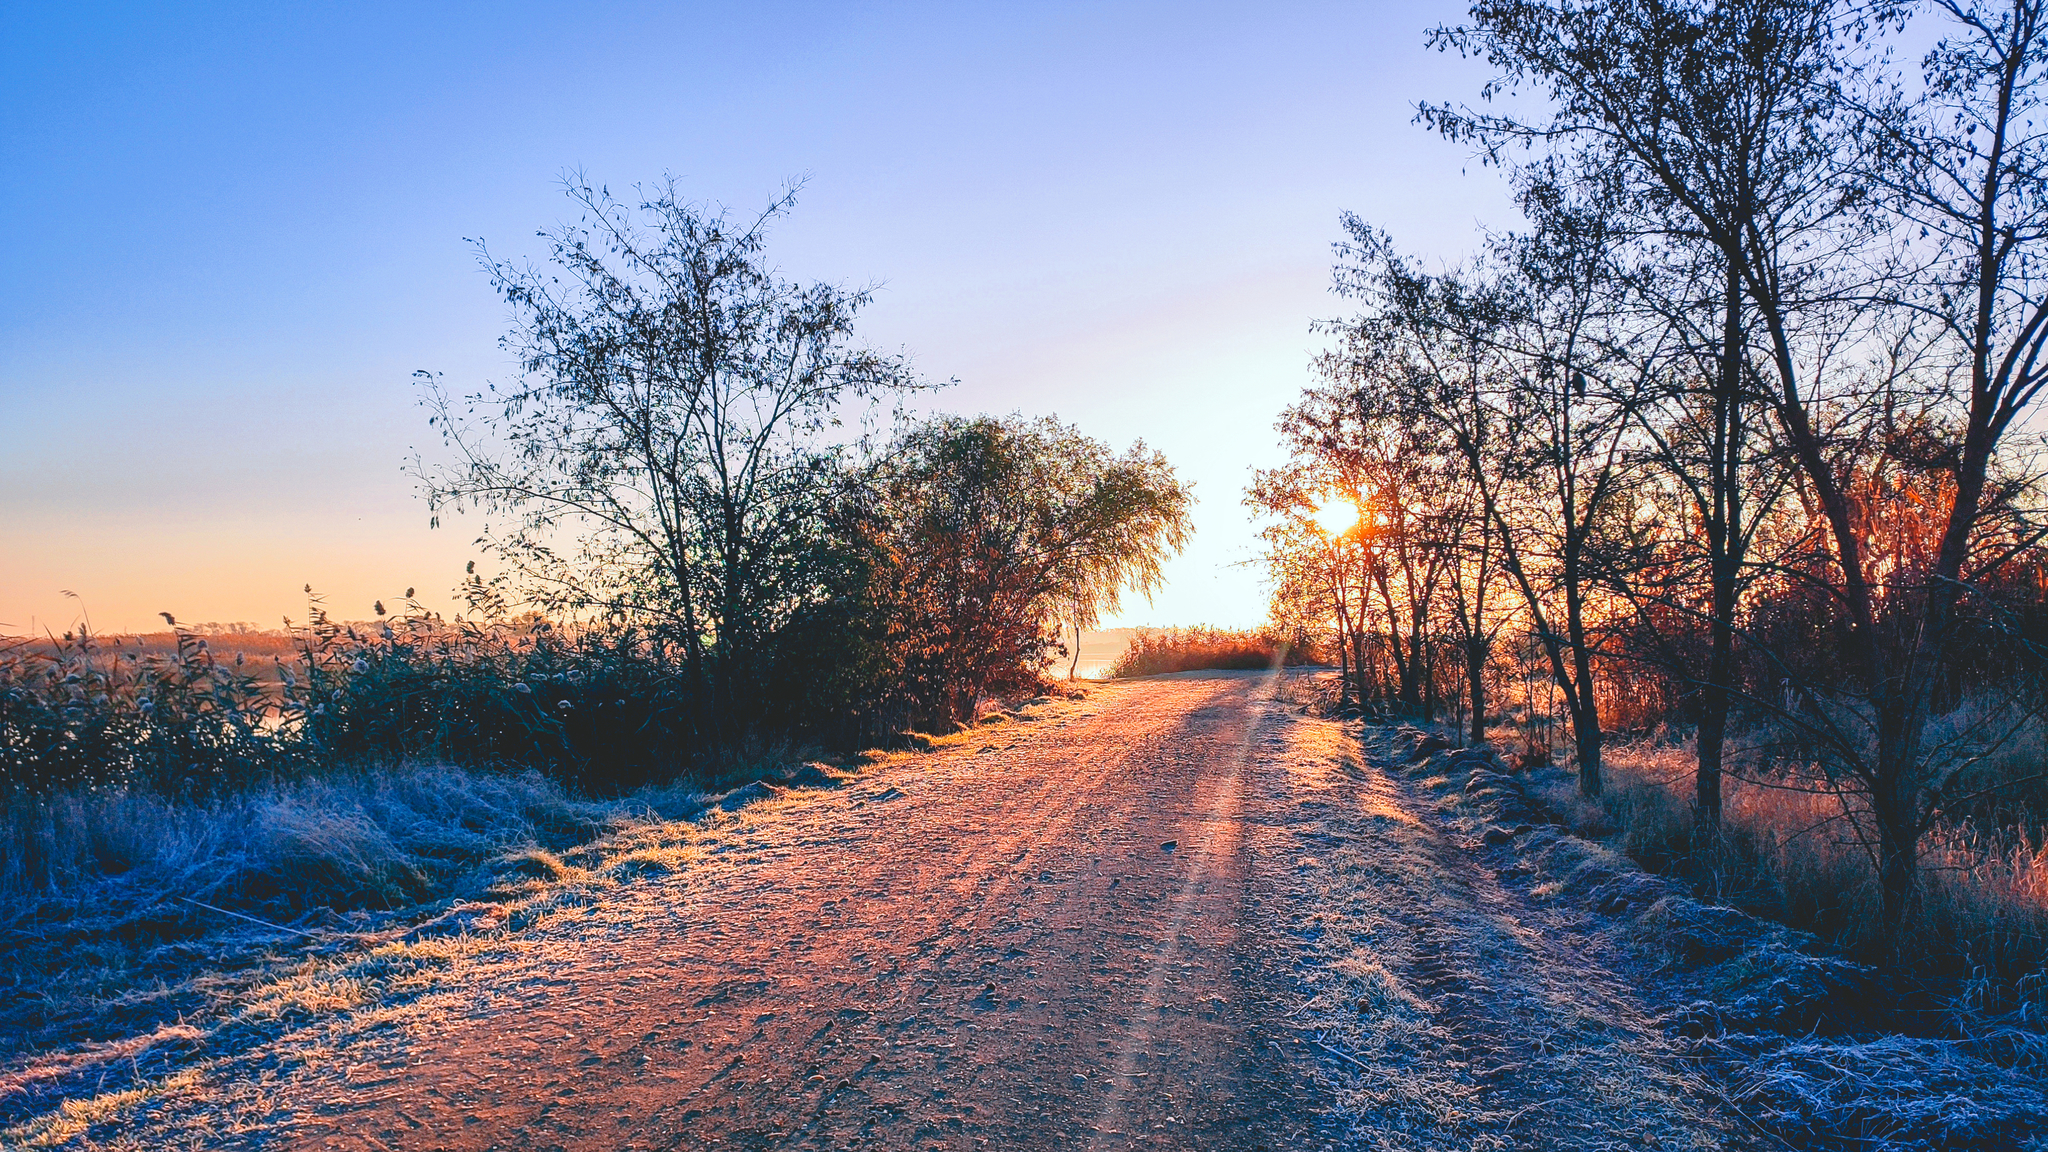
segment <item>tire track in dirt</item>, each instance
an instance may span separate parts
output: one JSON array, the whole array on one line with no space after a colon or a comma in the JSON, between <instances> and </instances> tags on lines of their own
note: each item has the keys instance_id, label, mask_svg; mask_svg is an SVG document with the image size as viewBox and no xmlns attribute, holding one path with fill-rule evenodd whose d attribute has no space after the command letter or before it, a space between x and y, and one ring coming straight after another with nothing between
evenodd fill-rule
<instances>
[{"instance_id":1,"label":"tire track in dirt","mask_svg":"<svg viewBox=\"0 0 2048 1152\"><path fill-rule=\"evenodd\" d=\"M1220 868L1229 868L1241 851L1240 818L1245 773L1250 766L1253 724L1244 724L1244 741L1236 756L1227 762L1226 775L1210 779L1198 844L1194 848L1194 866L1190 877L1174 899L1170 920L1163 934L1163 946L1146 979L1139 1001L1137 1016L1117 1050L1110 1091L1087 1147L1093 1151L1119 1146L1118 1133L1124 1133L1142 1053L1150 1051L1154 1040L1153 1016L1165 1002L1166 980L1180 950L1182 931L1206 882Z\"/></svg>"}]
</instances>

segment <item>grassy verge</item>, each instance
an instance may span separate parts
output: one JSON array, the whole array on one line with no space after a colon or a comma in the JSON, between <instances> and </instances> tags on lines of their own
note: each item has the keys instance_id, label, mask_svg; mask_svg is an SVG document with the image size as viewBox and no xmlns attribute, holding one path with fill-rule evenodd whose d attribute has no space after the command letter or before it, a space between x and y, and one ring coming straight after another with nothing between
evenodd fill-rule
<instances>
[{"instance_id":1,"label":"grassy verge","mask_svg":"<svg viewBox=\"0 0 2048 1152\"><path fill-rule=\"evenodd\" d=\"M1880 966L1915 985L1905 1005L1930 1016L1926 1028L1953 1027L1957 1014L1986 1018L2012 1014L2048 1020L2048 842L2022 822L1938 825L1923 839L1920 901L1901 939L1887 942L1878 937L1879 898L1866 809L1859 796L1840 794L1825 781L1789 774L1733 774L1724 781L1723 836L1719 844L1697 845L1690 804L1694 758L1690 747L1642 742L1617 746L1605 754L1606 794L1596 802L1578 797L1574 780L1556 769L1540 768L1528 777L1529 786L1577 833L1607 842L1647 868L1685 881L1695 893L1811 934L1836 951Z\"/></svg>"},{"instance_id":2,"label":"grassy verge","mask_svg":"<svg viewBox=\"0 0 2048 1152\"><path fill-rule=\"evenodd\" d=\"M0 932L7 960L0 1004L0 1127L29 1142L69 1138L88 1103L170 1082L191 1067L214 1063L320 1019L398 1003L442 979L462 958L617 884L681 867L697 820L792 784L829 785L834 777L814 765L716 796L679 789L651 789L603 802L577 798L533 773L502 777L441 766L413 766L275 786L204 804L124 792L69 795L10 814L10 882L0 894ZM17 864L30 856L41 862L31 883Z\"/></svg>"},{"instance_id":3,"label":"grassy verge","mask_svg":"<svg viewBox=\"0 0 2048 1152\"><path fill-rule=\"evenodd\" d=\"M1657 843L1652 834L1667 813L1669 779L1637 775L1622 752L1607 798L1597 805L1578 800L1570 778L1553 768L1513 774L1484 750L1446 750L1415 756L1422 732L1383 737L1378 754L1405 769L1478 853L1535 901L1576 911L1596 937L1641 959L1647 984L1665 1001L1664 1028L1727 1093L1729 1105L1777 1140L1797 1147L1919 1149L2038 1147L2048 1130L2048 1032L2028 1004L1991 1006L1980 979L1937 981L1910 967L1877 968L1859 963L1817 936L1737 908L1701 901L1685 883L1645 872L1629 854ZM1845 856L1827 855L1795 868L1780 860L1796 891L1847 881ZM1995 895L1956 896L1979 882L1960 873L1949 878L1951 908L1976 908L1967 919L1983 932L1999 932L1985 902ZM1731 806L1758 835L1790 815L1783 807L1755 797ZM1852 887L1837 894L1841 901L1864 899Z\"/></svg>"},{"instance_id":4,"label":"grassy verge","mask_svg":"<svg viewBox=\"0 0 2048 1152\"><path fill-rule=\"evenodd\" d=\"M714 793L678 785L607 799L580 798L536 773L494 774L436 764L358 771L271 785L222 799L173 801L148 792L77 792L10 806L0 909L0 1147L160 1148L173 1131L194 1147L212 1147L236 1130L273 1130L265 1085L330 1056L337 1043L399 1022L424 995L461 987L475 967L526 942L553 919L605 902L622 886L684 869L753 802L796 788L833 786L850 778L843 770L797 760L801 750L766 745L718 765ZM978 726L852 757L853 767L969 744L988 728L1037 719L1054 701L1042 698L985 708Z\"/></svg>"}]
</instances>

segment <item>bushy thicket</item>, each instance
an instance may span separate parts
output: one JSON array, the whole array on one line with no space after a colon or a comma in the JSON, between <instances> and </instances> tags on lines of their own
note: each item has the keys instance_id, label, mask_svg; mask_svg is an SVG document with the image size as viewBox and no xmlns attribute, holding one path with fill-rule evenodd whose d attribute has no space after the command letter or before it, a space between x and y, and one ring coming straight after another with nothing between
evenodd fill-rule
<instances>
[{"instance_id":1,"label":"bushy thicket","mask_svg":"<svg viewBox=\"0 0 2048 1152\"><path fill-rule=\"evenodd\" d=\"M543 620L450 624L423 612L359 627L329 621L316 602L312 621L296 634L295 654L260 670L241 656L217 657L208 639L180 630L177 650L169 656L137 655L126 640L75 632L51 642L15 641L0 660L0 785L17 794L46 794L69 789L137 788L168 796L204 798L337 766L429 760L474 767L536 770L585 792L608 793L674 774L689 763L694 745L681 729L691 704L657 646L630 632L563 632Z\"/></svg>"},{"instance_id":2,"label":"bushy thicket","mask_svg":"<svg viewBox=\"0 0 2048 1152\"><path fill-rule=\"evenodd\" d=\"M1158 579L1161 563L1186 540L1190 497L1162 456L1138 444L1122 455L1054 420L995 419L936 419L901 436L874 468L874 504L888 557L888 602L879 613L899 622L904 655L898 691L918 721L939 726L972 721L976 699L988 691L1029 694L1048 660L1065 653L1055 627L1062 622L1084 626L1115 603L1126 586L1148 587Z\"/></svg>"},{"instance_id":3,"label":"bushy thicket","mask_svg":"<svg viewBox=\"0 0 2048 1152\"><path fill-rule=\"evenodd\" d=\"M590 793L611 793L675 774L689 765L693 744L687 727L693 702L657 642L633 631L560 630L544 620L447 624L421 614L362 631L321 622L301 662L304 735L325 757L346 763L433 760L474 767L533 768Z\"/></svg>"},{"instance_id":4,"label":"bushy thicket","mask_svg":"<svg viewBox=\"0 0 2048 1152\"><path fill-rule=\"evenodd\" d=\"M206 640L185 632L175 656L135 657L127 640L76 632L53 642L15 641L0 658L0 784L21 808L63 792L129 790L200 801L343 767L429 763L514 772L532 770L586 795L614 795L650 782L716 776L724 758L697 733L698 704L674 657L655 639L629 630L563 629L535 616L515 621L450 623L425 613L362 625L334 623L316 612L314 623L298 631L295 655L264 668L214 655ZM760 704L758 734L843 744L872 726L845 723L845 712L881 691L874 669L848 666L865 653L847 632L807 620L788 636L788 655L781 694ZM836 695L841 711L822 710L806 723L805 708Z\"/></svg>"},{"instance_id":5,"label":"bushy thicket","mask_svg":"<svg viewBox=\"0 0 2048 1152\"><path fill-rule=\"evenodd\" d=\"M618 604L598 617L567 625L507 602L507 583L470 575L461 588L467 611L450 622L408 597L400 612L357 624L334 620L316 595L287 655L263 664L213 651L234 641L178 630L175 651L153 654L81 631L47 642L21 641L0 655L0 788L38 795L82 787L138 787L166 794L211 795L331 766L436 762L474 768L533 770L586 794L610 795L683 775L707 783L737 748L788 739L845 749L883 742L911 726L940 731L970 720L981 696L1035 694L1059 645L1056 624L1094 613L1128 583L1145 583L1184 536L1189 497L1164 460L1139 446L1121 456L1056 421L942 419L908 429L873 463L843 468L824 499L804 503L813 523L789 532L779 595L744 632L681 629L673 620Z\"/></svg>"},{"instance_id":6,"label":"bushy thicket","mask_svg":"<svg viewBox=\"0 0 2048 1152\"><path fill-rule=\"evenodd\" d=\"M297 737L292 718L302 705L300 698L266 689L242 659L217 660L205 638L183 631L172 654L144 654L119 639L105 640L82 629L45 642L14 640L0 650L0 789L39 794L61 788L138 784L169 793L208 792L234 788L303 768L307 746Z\"/></svg>"},{"instance_id":7,"label":"bushy thicket","mask_svg":"<svg viewBox=\"0 0 2048 1152\"><path fill-rule=\"evenodd\" d=\"M671 181L643 190L638 204L572 180L581 218L546 233L547 266L477 253L514 318L502 344L521 364L518 380L458 398L428 375L424 397L448 458L416 470L432 507L489 514L484 540L525 601L555 619L585 622L575 641L526 637L508 660L550 680L518 680L537 700L487 700L495 724L464 741L485 748L503 732L517 744L567 741L594 714L568 693L552 659L571 649L588 662L587 682L636 681L662 702L632 739L694 756L779 731L814 732L839 741L872 739L908 724L960 724L983 692L1033 687L1061 624L1087 626L1129 586L1146 587L1185 538L1190 495L1161 457L1138 444L1121 454L1055 420L939 417L902 426L885 443L849 443L835 428L924 387L904 358L860 346L854 328L869 291L785 279L764 256L768 228L794 205L788 192L750 220L682 198ZM476 658L435 652L432 668Z\"/></svg>"}]
</instances>

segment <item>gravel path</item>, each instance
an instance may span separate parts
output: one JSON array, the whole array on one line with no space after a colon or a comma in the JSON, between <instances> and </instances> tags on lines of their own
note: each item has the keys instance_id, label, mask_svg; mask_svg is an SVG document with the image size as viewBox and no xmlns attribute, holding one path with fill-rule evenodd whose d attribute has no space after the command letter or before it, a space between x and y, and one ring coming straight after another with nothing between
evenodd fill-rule
<instances>
[{"instance_id":1,"label":"gravel path","mask_svg":"<svg viewBox=\"0 0 2048 1152\"><path fill-rule=\"evenodd\" d=\"M1103 687L1034 721L981 729L967 744L891 760L845 788L766 801L704 829L694 863L528 929L520 946L481 955L446 989L382 1030L330 1044L264 1089L264 1139L312 1149L886 1148L891 1149L1231 1149L1573 1147L1711 1147L1720 1139L1616 980L1528 922L1389 776L1358 760L1358 741L1276 699L1270 675L1192 674Z\"/></svg>"}]
</instances>

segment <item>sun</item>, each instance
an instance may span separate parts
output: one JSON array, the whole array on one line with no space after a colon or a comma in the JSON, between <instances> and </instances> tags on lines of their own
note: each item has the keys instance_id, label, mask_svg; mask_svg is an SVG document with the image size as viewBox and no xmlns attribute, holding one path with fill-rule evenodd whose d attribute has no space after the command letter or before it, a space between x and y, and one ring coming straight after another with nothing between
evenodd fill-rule
<instances>
[{"instance_id":1,"label":"sun","mask_svg":"<svg viewBox=\"0 0 2048 1152\"><path fill-rule=\"evenodd\" d=\"M1358 505L1352 500L1340 495L1334 495L1315 507L1312 513L1312 519L1325 534L1333 537L1342 536L1361 523L1361 514Z\"/></svg>"}]
</instances>

